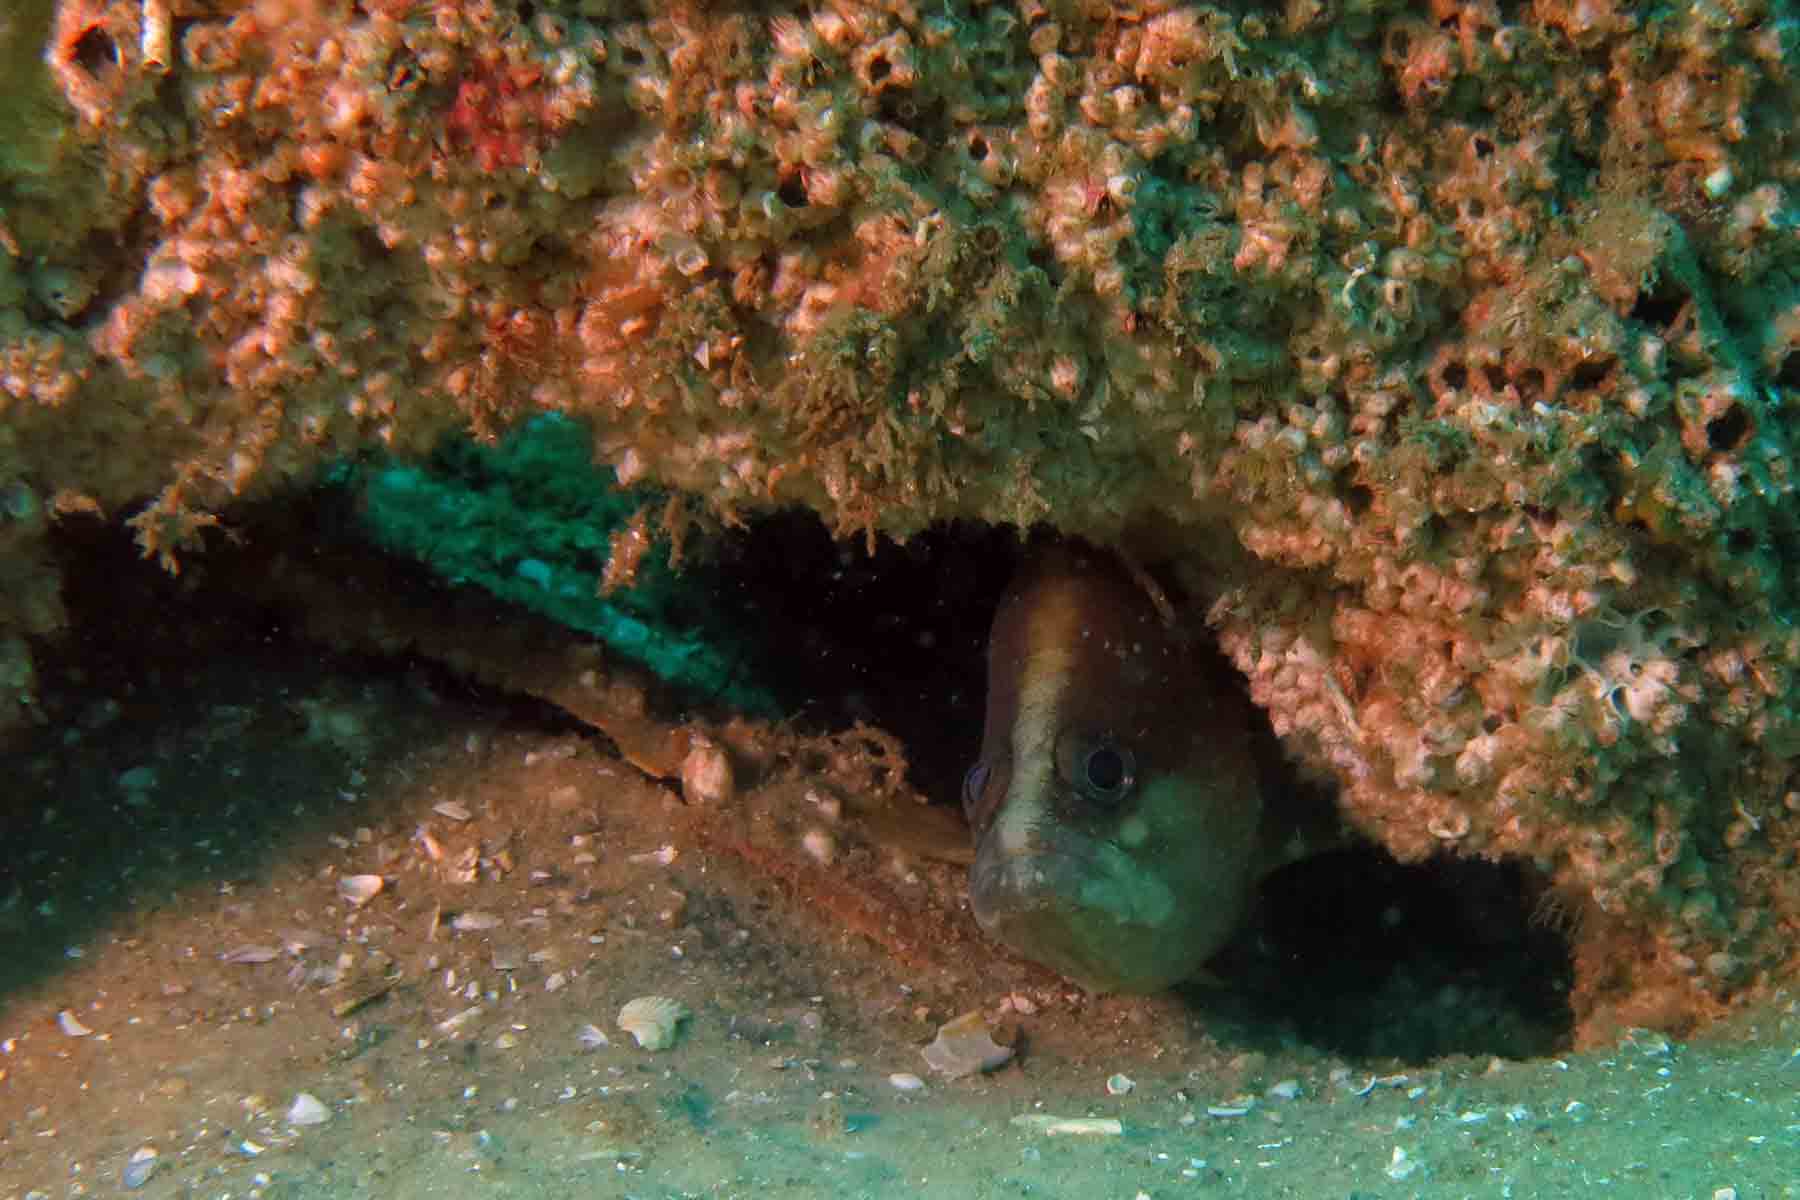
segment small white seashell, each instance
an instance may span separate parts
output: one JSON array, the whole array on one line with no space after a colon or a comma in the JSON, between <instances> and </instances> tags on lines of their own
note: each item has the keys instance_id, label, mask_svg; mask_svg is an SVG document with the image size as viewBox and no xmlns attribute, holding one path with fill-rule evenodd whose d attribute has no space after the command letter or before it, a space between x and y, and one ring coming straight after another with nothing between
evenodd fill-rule
<instances>
[{"instance_id":1,"label":"small white seashell","mask_svg":"<svg viewBox=\"0 0 1800 1200\"><path fill-rule=\"evenodd\" d=\"M91 1034L92 1030L84 1025L74 1014L70 1009L59 1012L57 1019L59 1027L64 1034L73 1037L85 1037Z\"/></svg>"},{"instance_id":2,"label":"small white seashell","mask_svg":"<svg viewBox=\"0 0 1800 1200\"><path fill-rule=\"evenodd\" d=\"M1283 1079L1267 1089L1267 1094L1271 1097L1286 1100L1296 1099L1301 1094L1301 1088L1297 1079Z\"/></svg>"},{"instance_id":3,"label":"small white seashell","mask_svg":"<svg viewBox=\"0 0 1800 1200\"><path fill-rule=\"evenodd\" d=\"M1121 1072L1108 1077L1105 1083L1106 1091L1113 1096L1122 1096L1130 1093L1135 1087L1135 1081Z\"/></svg>"},{"instance_id":4,"label":"small white seashell","mask_svg":"<svg viewBox=\"0 0 1800 1200\"><path fill-rule=\"evenodd\" d=\"M697 733L692 736L689 750L682 763L681 778L683 797L690 804L711 806L729 802L735 794L735 782L731 762L725 751L708 737Z\"/></svg>"},{"instance_id":5,"label":"small white seashell","mask_svg":"<svg viewBox=\"0 0 1800 1200\"><path fill-rule=\"evenodd\" d=\"M892 1087L903 1092L919 1092L924 1090L925 1084L921 1078L914 1074L903 1072L889 1074L888 1081Z\"/></svg>"},{"instance_id":6,"label":"small white seashell","mask_svg":"<svg viewBox=\"0 0 1800 1200\"><path fill-rule=\"evenodd\" d=\"M285 1118L288 1124L294 1126L311 1126L323 1124L331 1118L330 1110L316 1097L306 1091L297 1094L286 1113Z\"/></svg>"},{"instance_id":7,"label":"small white seashell","mask_svg":"<svg viewBox=\"0 0 1800 1200\"><path fill-rule=\"evenodd\" d=\"M472 815L470 810L461 803L454 801L443 801L433 805L433 811L448 819L460 822L468 821Z\"/></svg>"},{"instance_id":8,"label":"small white seashell","mask_svg":"<svg viewBox=\"0 0 1800 1200\"><path fill-rule=\"evenodd\" d=\"M821 865L830 865L836 857L836 843L831 834L823 830L814 828L809 830L802 836L801 845L806 854Z\"/></svg>"},{"instance_id":9,"label":"small white seashell","mask_svg":"<svg viewBox=\"0 0 1800 1200\"><path fill-rule=\"evenodd\" d=\"M281 953L278 948L260 945L242 945L219 955L222 962L235 965L266 963L279 958Z\"/></svg>"},{"instance_id":10,"label":"small white seashell","mask_svg":"<svg viewBox=\"0 0 1800 1200\"><path fill-rule=\"evenodd\" d=\"M340 897L352 905L360 906L372 899L384 889L385 881L380 875L370 874L359 874L340 878L337 887Z\"/></svg>"},{"instance_id":11,"label":"small white seashell","mask_svg":"<svg viewBox=\"0 0 1800 1200\"><path fill-rule=\"evenodd\" d=\"M592 1050L610 1046L610 1038L597 1026L591 1023L583 1026L577 1033L577 1038L582 1047L587 1050Z\"/></svg>"},{"instance_id":12,"label":"small white seashell","mask_svg":"<svg viewBox=\"0 0 1800 1200\"><path fill-rule=\"evenodd\" d=\"M660 996L643 996L624 1004L618 1016L617 1023L619 1027L632 1035L640 1047L653 1051L665 1050L676 1042L679 1024L691 1016L691 1011L678 1000Z\"/></svg>"}]
</instances>

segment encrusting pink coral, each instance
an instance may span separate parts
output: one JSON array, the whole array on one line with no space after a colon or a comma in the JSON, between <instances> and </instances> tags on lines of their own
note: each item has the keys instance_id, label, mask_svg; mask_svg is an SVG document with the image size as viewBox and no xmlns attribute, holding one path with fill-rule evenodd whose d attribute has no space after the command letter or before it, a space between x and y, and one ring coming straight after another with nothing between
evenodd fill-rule
<instances>
[{"instance_id":1,"label":"encrusting pink coral","mask_svg":"<svg viewBox=\"0 0 1800 1200\"><path fill-rule=\"evenodd\" d=\"M586 419L602 463L690 492L721 513L805 504L842 533L905 535L944 517L1050 524L1104 543L1163 529L1230 655L1295 753L1338 779L1353 823L1405 858L1440 850L1535 859L1590 921L1580 951L1583 1011L1709 1011L1725 997L1793 971L1795 784L1797 523L1788 415L1800 386L1796 135L1795 28L1764 0L1642 13L1604 0L1250 8L1166 2L830 3L770 10L680 2L65 0L0 48L44 63L37 101L0 112L41 154L5 181L61 188L60 212L0 214L0 487L130 516L148 554L186 553L214 520L363 445L418 452L452 429L488 435L546 407ZM9 721L29 703L28 650L55 583L40 521L5 526L0 651ZM1603 966L1618 938L1634 947L1629 969Z\"/></svg>"}]
</instances>

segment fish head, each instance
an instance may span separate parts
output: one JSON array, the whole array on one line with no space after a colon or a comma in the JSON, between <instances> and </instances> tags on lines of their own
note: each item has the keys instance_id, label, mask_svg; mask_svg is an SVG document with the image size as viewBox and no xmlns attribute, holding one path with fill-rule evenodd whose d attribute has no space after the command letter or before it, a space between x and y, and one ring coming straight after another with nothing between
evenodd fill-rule
<instances>
[{"instance_id":1,"label":"fish head","mask_svg":"<svg viewBox=\"0 0 1800 1200\"><path fill-rule=\"evenodd\" d=\"M963 802L977 842L969 889L976 919L994 939L1096 991L1150 992L1192 975L1238 929L1254 882L1262 796L1249 743L1249 705L1210 662L1167 626L1145 589L1109 554L1089 548L1058 548L1027 567L999 605L989 645L989 685L982 753L965 778Z\"/></svg>"}]
</instances>

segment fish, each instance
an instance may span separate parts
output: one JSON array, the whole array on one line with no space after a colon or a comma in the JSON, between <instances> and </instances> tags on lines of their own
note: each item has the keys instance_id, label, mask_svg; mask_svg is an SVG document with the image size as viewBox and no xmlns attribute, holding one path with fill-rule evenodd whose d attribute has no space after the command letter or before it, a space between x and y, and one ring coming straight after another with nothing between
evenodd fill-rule
<instances>
[{"instance_id":1,"label":"fish","mask_svg":"<svg viewBox=\"0 0 1800 1200\"><path fill-rule=\"evenodd\" d=\"M1270 819L1251 702L1216 651L1180 623L1145 574L1108 550L1065 540L1031 554L996 609L988 645L988 683L981 750L963 781L962 802L976 844L968 891L975 918L990 938L1096 992L1151 993L1195 976L1241 927L1260 879L1294 855L1290 830Z\"/></svg>"}]
</instances>

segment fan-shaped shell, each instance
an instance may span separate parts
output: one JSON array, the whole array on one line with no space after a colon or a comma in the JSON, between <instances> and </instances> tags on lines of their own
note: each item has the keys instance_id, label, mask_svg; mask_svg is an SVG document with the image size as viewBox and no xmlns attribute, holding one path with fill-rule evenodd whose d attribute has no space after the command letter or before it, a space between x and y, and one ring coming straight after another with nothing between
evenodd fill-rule
<instances>
[{"instance_id":1,"label":"fan-shaped shell","mask_svg":"<svg viewBox=\"0 0 1800 1200\"><path fill-rule=\"evenodd\" d=\"M675 999L651 995L637 998L625 1004L619 1013L617 1021L619 1027L633 1036L641 1048L653 1051L663 1050L673 1045L677 1038L679 1024L691 1016L691 1012L686 1005Z\"/></svg>"}]
</instances>

